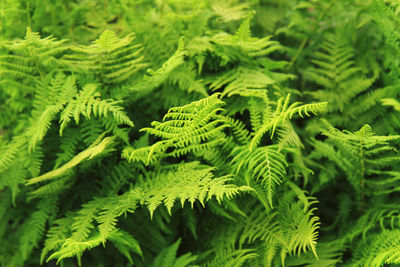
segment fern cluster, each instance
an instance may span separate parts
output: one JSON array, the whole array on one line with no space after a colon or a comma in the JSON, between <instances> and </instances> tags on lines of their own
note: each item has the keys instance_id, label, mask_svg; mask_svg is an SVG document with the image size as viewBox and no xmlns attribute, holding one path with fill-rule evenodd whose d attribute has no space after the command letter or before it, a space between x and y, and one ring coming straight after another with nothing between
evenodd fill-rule
<instances>
[{"instance_id":1,"label":"fern cluster","mask_svg":"<svg viewBox=\"0 0 400 267\"><path fill-rule=\"evenodd\" d=\"M400 211L396 200L400 191L399 145L400 133L399 2L394 0L359 1L287 0L215 0L77 1L5 0L0 2L0 218L0 266L177 266L395 266L400 263Z\"/></svg>"}]
</instances>

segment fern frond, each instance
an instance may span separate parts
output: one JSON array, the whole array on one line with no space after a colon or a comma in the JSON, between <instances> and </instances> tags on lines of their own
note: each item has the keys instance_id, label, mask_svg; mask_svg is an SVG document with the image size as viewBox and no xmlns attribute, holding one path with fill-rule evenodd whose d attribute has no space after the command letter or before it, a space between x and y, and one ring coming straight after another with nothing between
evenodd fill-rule
<instances>
[{"instance_id":1,"label":"fern frond","mask_svg":"<svg viewBox=\"0 0 400 267\"><path fill-rule=\"evenodd\" d=\"M24 178L25 176L26 178L27 173L25 169L20 168L21 163L22 162L18 161L10 165L7 170L1 173L0 174L0 189L3 189L9 187L11 191L12 202L14 206L15 205L16 199L17 196L20 191L20 185L23 184Z\"/></svg>"},{"instance_id":2,"label":"fern frond","mask_svg":"<svg viewBox=\"0 0 400 267\"><path fill-rule=\"evenodd\" d=\"M118 250L128 259L131 264L133 264L133 261L131 256L131 252L133 252L143 257L142 252L142 251L137 240L133 238L130 234L122 230L119 230L108 237L109 239Z\"/></svg>"},{"instance_id":3,"label":"fern frond","mask_svg":"<svg viewBox=\"0 0 400 267\"><path fill-rule=\"evenodd\" d=\"M105 242L104 238L101 237L100 234L95 234L88 239L84 241L77 241L73 239L66 239L63 243L60 249L49 256L47 262L53 259L57 259L57 263L66 258L74 257L75 256L80 257L83 253L83 252L92 248L96 247ZM133 238L128 239L125 237L121 237L124 235L118 231L114 231L114 232L110 234L108 238L114 242L120 245L124 245L123 250L128 249L132 250L137 253L141 253L140 248L139 250L137 244L134 243Z\"/></svg>"},{"instance_id":4,"label":"fern frond","mask_svg":"<svg viewBox=\"0 0 400 267\"><path fill-rule=\"evenodd\" d=\"M219 116L223 102L219 98L217 93L211 96L191 103L182 107L171 108L164 117L162 122L152 122L153 128L144 128L140 130L164 139L152 145L148 155L148 161L149 163L154 152L164 151L169 147L174 148L173 152L167 153L173 156L179 156L193 151L195 152L205 148L210 148L222 142L226 138L222 131L227 126Z\"/></svg>"},{"instance_id":5,"label":"fern frond","mask_svg":"<svg viewBox=\"0 0 400 267\"><path fill-rule=\"evenodd\" d=\"M252 97L248 102L248 108L250 115L250 122L252 127L253 133L258 131L262 126L264 121L270 119L272 115L272 112L270 102L266 94L259 99L258 98Z\"/></svg>"},{"instance_id":6,"label":"fern frond","mask_svg":"<svg viewBox=\"0 0 400 267\"><path fill-rule=\"evenodd\" d=\"M33 32L31 28L27 27L25 36L24 40L18 40L13 43L7 45L7 47L15 52L20 61L25 61L35 59L40 61L40 64L47 65L55 62L55 56L60 55L70 47L63 45L67 40L57 40L54 36L49 36L42 39L38 32ZM34 56L29 59L24 57L28 56Z\"/></svg>"},{"instance_id":7,"label":"fern frond","mask_svg":"<svg viewBox=\"0 0 400 267\"><path fill-rule=\"evenodd\" d=\"M244 3L233 5L231 3L224 1L213 1L211 7L212 9L218 17L218 20L220 20L224 22L228 22L238 20L245 18L248 14L249 12L248 7L249 9L249 3Z\"/></svg>"},{"instance_id":8,"label":"fern frond","mask_svg":"<svg viewBox=\"0 0 400 267\"><path fill-rule=\"evenodd\" d=\"M84 251L105 243L108 240L112 242L117 249L118 249L131 261L130 251L142 256L142 252L138 243L131 235L122 230L113 228L108 231L104 231L105 222L99 219L102 224L99 225L100 232L93 231L94 227L93 222L95 218L100 218L97 214L104 208L106 198L101 199L96 199L86 204L73 219L73 223L69 221L71 224L66 227L67 229L71 228L72 235L68 239L65 232L62 237L52 234L47 238L45 248L42 253L41 259L43 260L50 250L57 250L47 258L47 262L53 259L57 259L58 263L61 259L77 256L79 261L81 256ZM65 221L59 220L58 225ZM58 226L53 229L55 234Z\"/></svg>"},{"instance_id":9,"label":"fern frond","mask_svg":"<svg viewBox=\"0 0 400 267\"><path fill-rule=\"evenodd\" d=\"M263 89L267 89L269 85L275 84L277 82L271 78L268 74L261 71L243 67L239 67L230 71L225 72L221 75L216 77L210 84L210 89L214 91L218 90L223 87L222 97L230 97L233 95L254 96L258 96L263 97Z\"/></svg>"},{"instance_id":10,"label":"fern frond","mask_svg":"<svg viewBox=\"0 0 400 267\"><path fill-rule=\"evenodd\" d=\"M383 98L385 99L381 99L382 105L386 106L390 106L393 107L394 110L399 111L400 111L400 104L396 99L390 98Z\"/></svg>"},{"instance_id":11,"label":"fern frond","mask_svg":"<svg viewBox=\"0 0 400 267\"><path fill-rule=\"evenodd\" d=\"M36 96L35 103L35 109L32 113L33 117L31 120L31 125L27 130L27 135L29 136L28 145L28 150L31 151L35 149L37 143L42 140L51 126L52 121L59 112L63 109L65 104L72 99L72 96L77 93L75 84L76 78L72 76L65 77L65 75L61 73L57 73L51 80L49 85L42 84L40 90Z\"/></svg>"},{"instance_id":12,"label":"fern frond","mask_svg":"<svg viewBox=\"0 0 400 267\"><path fill-rule=\"evenodd\" d=\"M148 69L147 72L149 75L145 75L142 82L132 88L132 93L137 93L140 97L145 95L151 92L155 88L159 86L164 82L165 82L170 75L174 70L180 66L185 62L185 58L187 55L187 51L185 47L185 40L183 37L179 39L178 46L174 54L164 62L160 68L155 71L151 69Z\"/></svg>"},{"instance_id":13,"label":"fern frond","mask_svg":"<svg viewBox=\"0 0 400 267\"><path fill-rule=\"evenodd\" d=\"M317 244L318 258L316 258L314 254L310 252L308 252L300 257L296 256L292 256L286 259L287 266L298 266L302 265L307 266L320 266L333 267L342 264L341 255L342 252L340 248L340 244L333 242L320 242Z\"/></svg>"},{"instance_id":14,"label":"fern frond","mask_svg":"<svg viewBox=\"0 0 400 267\"><path fill-rule=\"evenodd\" d=\"M112 143L113 139L112 137L106 137L101 141L102 136L100 136L97 141L88 148L77 155L68 162L62 166L56 169L36 177L29 179L26 184L30 185L56 178L64 174L71 169L86 159L91 159L104 151L104 149Z\"/></svg>"},{"instance_id":15,"label":"fern frond","mask_svg":"<svg viewBox=\"0 0 400 267\"><path fill-rule=\"evenodd\" d=\"M21 150L24 145L26 141L26 139L25 135L20 135L22 136L18 136L14 137L12 141L2 147L0 147L1 151L0 156L0 173L4 172L12 163L16 157L17 153Z\"/></svg>"},{"instance_id":16,"label":"fern frond","mask_svg":"<svg viewBox=\"0 0 400 267\"><path fill-rule=\"evenodd\" d=\"M156 173L152 179L141 181L135 188L120 196L112 198L108 197L91 201L80 210L78 216L75 217L72 226L72 234L70 238L65 240L57 252L53 253L48 260L57 258L60 260L67 257L78 256L86 250L99 245L107 240L113 240L113 236L119 231L116 226L117 218L127 212L133 212L135 209L135 205L141 203L147 206L152 216L155 209L163 202L170 213L171 209L176 199L180 199L182 205L188 200L193 207L194 201L199 200L202 204L214 196L220 203L224 197L231 198L241 192L251 191L250 187L243 186L239 187L226 183L232 178L228 177L212 178L212 168L208 168L201 166L196 162L181 165L175 170L165 173ZM99 223L98 227L99 231L92 235L94 218Z\"/></svg>"},{"instance_id":17,"label":"fern frond","mask_svg":"<svg viewBox=\"0 0 400 267\"><path fill-rule=\"evenodd\" d=\"M398 229L390 230L382 231L381 233L373 235L362 242L359 245L355 250L354 261L352 262L354 266L372 266L376 267L381 266L385 264L396 264L400 263L400 250L399 235L400 233Z\"/></svg>"},{"instance_id":18,"label":"fern frond","mask_svg":"<svg viewBox=\"0 0 400 267\"><path fill-rule=\"evenodd\" d=\"M271 36L260 38L251 37L250 24L250 19L246 19L240 26L234 35L222 32L215 35L210 39L218 45L236 48L252 57L258 57L267 55L281 48L281 47L277 41L271 41Z\"/></svg>"},{"instance_id":19,"label":"fern frond","mask_svg":"<svg viewBox=\"0 0 400 267\"><path fill-rule=\"evenodd\" d=\"M52 35L42 39L39 33L33 32L28 26L24 40L17 40L13 42L9 42L5 45L6 51L0 55L0 85L2 89L9 87L11 90L6 95L18 102L25 98L29 98L35 93L35 83L40 81L48 73L62 67L60 56L67 51L68 45L65 44L66 40L56 40ZM26 108L29 107L26 103L22 105ZM11 91L15 92L11 95Z\"/></svg>"},{"instance_id":20,"label":"fern frond","mask_svg":"<svg viewBox=\"0 0 400 267\"><path fill-rule=\"evenodd\" d=\"M95 199L91 201L82 205L82 207L73 218L73 222L71 225L71 232L72 230L71 239L78 241L82 241L88 238L91 232L94 227L93 222L96 217L98 212L102 209L105 204L104 199Z\"/></svg>"},{"instance_id":21,"label":"fern frond","mask_svg":"<svg viewBox=\"0 0 400 267\"><path fill-rule=\"evenodd\" d=\"M400 115L400 0L279 0L115 0L51 1L31 0L0 0L0 266L52 265L105 266L267 266L367 266L400 265L400 210L397 199L400 193Z\"/></svg>"},{"instance_id":22,"label":"fern frond","mask_svg":"<svg viewBox=\"0 0 400 267\"><path fill-rule=\"evenodd\" d=\"M53 212L55 212L57 204L56 199L50 197L46 199L41 200L38 205L37 210L30 215L30 216L19 229L20 234L19 241L19 245L18 249L13 256L9 265L12 266L20 266L29 256L31 252L38 244L41 240L45 232L46 224L51 216L54 216Z\"/></svg>"},{"instance_id":23,"label":"fern frond","mask_svg":"<svg viewBox=\"0 0 400 267\"><path fill-rule=\"evenodd\" d=\"M46 240L45 240L40 259L42 265L45 258L49 252L56 249L60 247L63 242L67 237L67 235L69 231L69 227L72 223L72 217L66 217L61 219L57 219L50 228L46 236Z\"/></svg>"},{"instance_id":24,"label":"fern frond","mask_svg":"<svg viewBox=\"0 0 400 267\"><path fill-rule=\"evenodd\" d=\"M283 154L280 153L277 146L267 146L263 147L259 147L252 151L245 147L236 147L232 152L233 157L232 162L237 173L239 173L241 168L245 168L246 172L249 172L255 180L261 180L261 183L267 192L269 205L273 206L272 201L274 192L276 186L282 183L283 179L286 174L287 163Z\"/></svg>"},{"instance_id":25,"label":"fern frond","mask_svg":"<svg viewBox=\"0 0 400 267\"><path fill-rule=\"evenodd\" d=\"M327 102L311 104L300 105L300 102L296 102L289 106L290 94L285 98L281 98L277 101L275 110L272 117L263 122L263 126L255 132L254 136L250 144L250 149L254 149L258 144L266 132L271 131L271 137L273 136L275 131L277 127L283 124L287 119L291 119L295 113L302 117L305 115L310 116L312 112L314 115L320 112L326 108Z\"/></svg>"},{"instance_id":26,"label":"fern frond","mask_svg":"<svg viewBox=\"0 0 400 267\"><path fill-rule=\"evenodd\" d=\"M314 256L318 259L316 248L318 233L320 223L318 217L314 215L315 208L305 207L308 206L300 202L293 202L294 193L288 193L283 198L278 208L280 225L287 243L286 250L291 254L299 254L309 249L313 252ZM288 226L293 224L297 226L293 229L288 228ZM282 214L283 209L289 211L287 214Z\"/></svg>"},{"instance_id":27,"label":"fern frond","mask_svg":"<svg viewBox=\"0 0 400 267\"><path fill-rule=\"evenodd\" d=\"M147 206L152 217L155 210L159 205L164 204L170 213L176 199L180 200L182 207L187 200L192 206L197 199L204 207L204 201L207 201L214 197L220 204L224 197L229 199L241 192L252 191L251 187L243 186L237 186L226 183L233 179L229 176L225 176L214 178L212 172L214 169L207 166L202 166L197 162L191 163L181 164L176 171L172 171L165 173L161 173L156 177L151 180L142 181L137 187L143 192L141 199L141 203Z\"/></svg>"},{"instance_id":28,"label":"fern frond","mask_svg":"<svg viewBox=\"0 0 400 267\"><path fill-rule=\"evenodd\" d=\"M63 107L62 103L61 105L51 105L47 106L36 122L28 130L30 137L28 146L30 151L34 149L37 143L42 140L49 129L50 129L51 123L55 116Z\"/></svg>"},{"instance_id":29,"label":"fern frond","mask_svg":"<svg viewBox=\"0 0 400 267\"><path fill-rule=\"evenodd\" d=\"M204 97L208 96L207 90L204 84L203 80L197 79L197 75L193 65L186 64L182 65L176 67L169 75L168 80L170 80L173 85L177 85L180 89L188 92L189 93L197 93Z\"/></svg>"},{"instance_id":30,"label":"fern frond","mask_svg":"<svg viewBox=\"0 0 400 267\"><path fill-rule=\"evenodd\" d=\"M296 190L296 193L286 191L281 197L276 209L271 209L271 207L259 205L257 202L247 201L242 209L248 216L241 222L235 222L229 230L229 235L235 236L240 247L245 247L253 243L257 249L258 257L250 262L254 265L271 266L279 265L278 255L280 254L281 258L280 264L285 264L285 258L289 255L297 254L303 256L303 252L309 250L313 253L315 258L318 259L316 252L316 241L318 234L319 222L319 218L313 215L314 208L310 206L316 202L308 197L300 190ZM303 200L299 202L296 199L296 194ZM281 213L284 209L287 213ZM289 227L289 225L295 225L295 227Z\"/></svg>"},{"instance_id":31,"label":"fern frond","mask_svg":"<svg viewBox=\"0 0 400 267\"><path fill-rule=\"evenodd\" d=\"M322 133L329 138L327 142L323 143L319 142L315 143L317 150L321 150L316 154L330 158L346 173L346 177L352 185L361 195L375 193L389 193L393 190L398 187L398 175L397 171L390 171L385 168L390 162L399 161L398 157L393 155L394 148L389 142L400 139L400 136L376 136L372 131L370 125L365 125L357 132L341 131L335 128L325 120L322 121L326 128ZM377 174L381 177L373 177ZM385 187L380 185L385 183Z\"/></svg>"},{"instance_id":32,"label":"fern frond","mask_svg":"<svg viewBox=\"0 0 400 267\"><path fill-rule=\"evenodd\" d=\"M151 266L153 267L164 266L178 267L183 266L181 267L190 266L196 266L194 265L190 264L197 260L197 256L190 254L192 253L187 253L178 257L177 258L177 253L179 245L180 245L181 241L179 238L175 243L168 247L167 247L160 252L156 257L153 262Z\"/></svg>"},{"instance_id":33,"label":"fern frond","mask_svg":"<svg viewBox=\"0 0 400 267\"><path fill-rule=\"evenodd\" d=\"M278 135L277 141L279 145L279 150L281 150L287 147L292 146L299 148L304 148L304 147L300 139L300 138L294 129L292 124L290 121L286 121L278 130L277 128L277 137Z\"/></svg>"},{"instance_id":34,"label":"fern frond","mask_svg":"<svg viewBox=\"0 0 400 267\"><path fill-rule=\"evenodd\" d=\"M133 127L133 123L126 114L122 107L118 105L121 101L115 101L108 99L103 100L100 98L100 94L96 91L98 87L94 84L86 84L79 92L74 98L74 99L69 102L61 113L60 120L60 136L73 117L78 125L80 118L81 114L88 119L90 119L92 115L99 118L103 117L107 117L109 113L111 113L116 122L122 124L126 124Z\"/></svg>"},{"instance_id":35,"label":"fern frond","mask_svg":"<svg viewBox=\"0 0 400 267\"><path fill-rule=\"evenodd\" d=\"M98 74L105 83L120 83L125 81L137 72L146 67L147 65L144 61L144 57L140 55L142 51L141 45L136 45L132 44L135 38L133 34L128 35L123 38L118 38L114 32L106 29L97 40L93 41L92 45L88 46L72 47L72 49L78 53L66 56L66 62L75 68L94 71Z\"/></svg>"},{"instance_id":36,"label":"fern frond","mask_svg":"<svg viewBox=\"0 0 400 267\"><path fill-rule=\"evenodd\" d=\"M217 252L214 258L206 262L205 265L207 267L230 266L236 266L238 267L243 266L247 266L244 264L247 264L253 259L258 257L259 256L254 250L250 249L237 249L227 248Z\"/></svg>"},{"instance_id":37,"label":"fern frond","mask_svg":"<svg viewBox=\"0 0 400 267\"><path fill-rule=\"evenodd\" d=\"M39 198L42 198L54 195L58 195L63 192L64 192L71 187L74 181L74 179L69 179L71 178L66 176L59 179L55 180L43 185L36 189L29 192L29 196L27 197L28 201Z\"/></svg>"},{"instance_id":38,"label":"fern frond","mask_svg":"<svg viewBox=\"0 0 400 267\"><path fill-rule=\"evenodd\" d=\"M277 213L266 210L263 206L259 206L252 211L248 216L239 239L239 244L243 245L247 243L252 243L258 240L262 240L271 246L278 243L285 244L286 242L280 231L281 231L279 223L276 219Z\"/></svg>"},{"instance_id":39,"label":"fern frond","mask_svg":"<svg viewBox=\"0 0 400 267\"><path fill-rule=\"evenodd\" d=\"M165 151L166 149L162 147L162 145L159 146L160 149L154 147L141 147L143 148L126 147L122 152L121 157L125 159L129 162L141 162L144 164L150 165L155 163L158 159L156 155L158 155ZM149 156L152 154L151 158Z\"/></svg>"},{"instance_id":40,"label":"fern frond","mask_svg":"<svg viewBox=\"0 0 400 267\"><path fill-rule=\"evenodd\" d=\"M72 158L76 155L77 146L80 138L81 137L79 132L74 129L67 129L62 139L61 138L60 151L61 152L57 153L57 158L55 162L55 166L53 167L57 168L62 164L66 162Z\"/></svg>"},{"instance_id":41,"label":"fern frond","mask_svg":"<svg viewBox=\"0 0 400 267\"><path fill-rule=\"evenodd\" d=\"M327 111L334 117L336 123L342 124L360 116L365 113L371 111L372 112L380 98L384 97L383 92L388 91L385 89L380 89L376 92L369 89L374 81L374 77L369 79L364 77L363 69L356 67L356 63L354 60L354 49L338 34L334 35L328 34L321 46L321 50L314 53L314 58L312 62L315 66L304 71L304 77L308 80L320 85L322 89L306 92L319 101L328 101ZM338 117L332 114L339 111L342 115ZM361 102L367 98L370 100L369 104ZM373 102L372 94L376 97Z\"/></svg>"},{"instance_id":42,"label":"fern frond","mask_svg":"<svg viewBox=\"0 0 400 267\"><path fill-rule=\"evenodd\" d=\"M248 130L246 129L244 124L239 120L235 120L234 118L227 116L223 116L223 117L226 121L226 123L232 131L233 134L241 145L244 145L249 143L250 141L250 134Z\"/></svg>"},{"instance_id":43,"label":"fern frond","mask_svg":"<svg viewBox=\"0 0 400 267\"><path fill-rule=\"evenodd\" d=\"M96 207L100 208L96 219L99 225L98 226L100 236L106 239L113 231L117 230L117 218L123 214L126 216L127 212L132 213L134 212L139 201L140 195L140 190L131 190L125 193L118 197L108 197L100 199L97 202L95 199L95 203L103 203Z\"/></svg>"}]
</instances>

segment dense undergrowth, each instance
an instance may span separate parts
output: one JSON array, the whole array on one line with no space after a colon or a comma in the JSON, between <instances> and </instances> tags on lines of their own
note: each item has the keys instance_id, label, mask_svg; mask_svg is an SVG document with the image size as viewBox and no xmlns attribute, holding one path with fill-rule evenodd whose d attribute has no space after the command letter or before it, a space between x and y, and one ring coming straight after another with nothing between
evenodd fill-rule
<instances>
[{"instance_id":1,"label":"dense undergrowth","mask_svg":"<svg viewBox=\"0 0 400 267\"><path fill-rule=\"evenodd\" d=\"M0 9L0 266L77 266L334 266L379 266L400 264L400 158L398 150L400 142L400 2L396 0L142 0L81 0L1 0Z\"/></svg>"}]
</instances>

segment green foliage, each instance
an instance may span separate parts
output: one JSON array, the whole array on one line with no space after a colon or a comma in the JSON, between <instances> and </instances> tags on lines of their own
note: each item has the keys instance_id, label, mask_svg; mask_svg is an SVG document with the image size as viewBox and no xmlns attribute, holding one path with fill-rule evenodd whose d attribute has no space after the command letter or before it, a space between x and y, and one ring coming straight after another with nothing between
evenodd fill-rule
<instances>
[{"instance_id":1,"label":"green foliage","mask_svg":"<svg viewBox=\"0 0 400 267\"><path fill-rule=\"evenodd\" d=\"M389 87L369 90L375 78L365 78L362 72L362 68L355 66L354 55L354 49L345 42L339 43L345 38L340 38L339 33L335 35L328 35L322 43L320 50L315 52L311 61L315 67L308 68L304 72L304 77L309 80L319 85L321 89L306 92L316 100L329 102L327 112L331 114L327 116L335 125L349 127L352 119L361 117L365 123L371 123L378 118L380 114L376 111L380 101L383 97L392 95L393 89Z\"/></svg>"},{"instance_id":2,"label":"green foliage","mask_svg":"<svg viewBox=\"0 0 400 267\"><path fill-rule=\"evenodd\" d=\"M322 156L326 156L333 161L344 171L349 182L357 192L378 194L389 193L398 188L397 181L400 173L395 170L388 169L392 162L396 162L399 159L394 152L395 148L389 144L389 141L398 140L400 136L375 136L369 125L365 125L358 131L353 133L345 131L340 131L333 127L325 121L327 128L322 133L329 138L319 147L320 141L315 141L314 145L316 149L312 153L311 158ZM379 179L373 179L376 174L379 174ZM371 176L370 180L367 176Z\"/></svg>"},{"instance_id":3,"label":"green foliage","mask_svg":"<svg viewBox=\"0 0 400 267\"><path fill-rule=\"evenodd\" d=\"M265 188L268 198L268 202L272 207L272 197L275 190L275 186L281 183L286 174L287 163L284 156L278 150L277 146L265 146L252 151L245 147L236 147L232 152L235 156L232 161L234 162L236 172L239 173L242 166L248 171L243 175L253 177L257 180L261 179L261 183Z\"/></svg>"},{"instance_id":4,"label":"green foliage","mask_svg":"<svg viewBox=\"0 0 400 267\"><path fill-rule=\"evenodd\" d=\"M188 253L178 257L178 259L176 256L177 250L179 246L180 242L180 240L179 240L172 245L164 249L158 254L154 260L154 261L151 266L155 267L160 266L171 266L175 267L182 266L196 266L194 265L187 265L195 261L197 257L196 256L192 256L191 253Z\"/></svg>"},{"instance_id":5,"label":"green foliage","mask_svg":"<svg viewBox=\"0 0 400 267\"><path fill-rule=\"evenodd\" d=\"M85 71L89 71L100 76L101 81L106 84L111 83L119 83L123 82L129 78L135 73L147 65L143 62L143 56L141 56L142 48L140 48L140 44L134 45L132 43L135 37L131 34L121 39L117 37L113 31L105 30L97 40L93 41L93 44L89 46L75 47L72 49L77 53L66 56L66 59L69 64L73 65L73 68L81 68Z\"/></svg>"},{"instance_id":6,"label":"green foliage","mask_svg":"<svg viewBox=\"0 0 400 267\"><path fill-rule=\"evenodd\" d=\"M399 85L400 81L400 6L397 0L284 0L280 1L266 0L156 0L136 1L2 0L0 4L0 215L0 266L152 266L397 266L400 262L400 211L397 199L400 191L399 143L400 117Z\"/></svg>"}]
</instances>

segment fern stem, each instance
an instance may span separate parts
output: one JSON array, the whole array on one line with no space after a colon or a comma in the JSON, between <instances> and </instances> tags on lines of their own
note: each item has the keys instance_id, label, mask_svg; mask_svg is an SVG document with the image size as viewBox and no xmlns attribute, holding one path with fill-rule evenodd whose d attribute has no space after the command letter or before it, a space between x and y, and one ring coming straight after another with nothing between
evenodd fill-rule
<instances>
[{"instance_id":1,"label":"fern stem","mask_svg":"<svg viewBox=\"0 0 400 267\"><path fill-rule=\"evenodd\" d=\"M27 26L31 27L31 23L30 8L30 0L27 0L26 3L26 8L27 22Z\"/></svg>"},{"instance_id":2,"label":"fern stem","mask_svg":"<svg viewBox=\"0 0 400 267\"><path fill-rule=\"evenodd\" d=\"M364 210L365 202L365 165L363 149L363 142L361 139L360 146L360 154L361 158L360 162L361 166L361 173L360 177L361 179L360 183L361 191L361 210Z\"/></svg>"}]
</instances>

